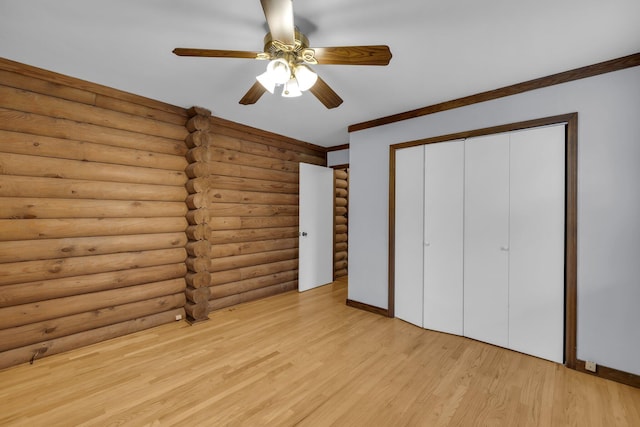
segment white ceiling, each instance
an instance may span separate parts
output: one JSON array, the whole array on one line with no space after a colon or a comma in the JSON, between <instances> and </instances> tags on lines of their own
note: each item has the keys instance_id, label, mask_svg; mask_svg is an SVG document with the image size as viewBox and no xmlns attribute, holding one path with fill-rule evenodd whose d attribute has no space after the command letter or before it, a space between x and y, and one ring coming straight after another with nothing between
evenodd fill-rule
<instances>
[{"instance_id":1,"label":"white ceiling","mask_svg":"<svg viewBox=\"0 0 640 427\"><path fill-rule=\"evenodd\" d=\"M0 56L184 107L201 106L210 109L216 116L324 146L348 143L347 125L353 124L639 52L640 48L640 0L293 0L296 23L308 36L312 47L387 44L394 55L388 67L319 65L313 67L345 101L340 107L328 111L310 92L293 100L265 94L256 105L244 106L237 103L265 68L266 62L243 59L177 57L170 52L176 47L261 51L266 28L265 20L259 0L0 0Z\"/></svg>"}]
</instances>

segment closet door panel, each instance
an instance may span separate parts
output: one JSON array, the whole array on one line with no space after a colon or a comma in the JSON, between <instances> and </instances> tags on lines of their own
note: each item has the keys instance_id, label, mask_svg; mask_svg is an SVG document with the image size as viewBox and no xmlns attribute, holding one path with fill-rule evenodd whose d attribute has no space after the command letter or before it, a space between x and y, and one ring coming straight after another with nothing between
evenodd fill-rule
<instances>
[{"instance_id":1,"label":"closet door panel","mask_svg":"<svg viewBox=\"0 0 640 427\"><path fill-rule=\"evenodd\" d=\"M508 294L509 238L509 134L498 134L469 139L465 140L465 187L464 238L464 335L468 337L504 347L508 347Z\"/></svg>"},{"instance_id":2,"label":"closet door panel","mask_svg":"<svg viewBox=\"0 0 640 427\"><path fill-rule=\"evenodd\" d=\"M401 149L396 151L395 182L395 316L401 319L422 327L423 313L423 234L424 212L423 207L424 187L424 146Z\"/></svg>"},{"instance_id":3,"label":"closet door panel","mask_svg":"<svg viewBox=\"0 0 640 427\"><path fill-rule=\"evenodd\" d=\"M424 314L423 327L443 332L462 335L463 329L463 242L464 183L464 140L425 145L425 191L424 200L425 218L424 257Z\"/></svg>"},{"instance_id":4,"label":"closet door panel","mask_svg":"<svg viewBox=\"0 0 640 427\"><path fill-rule=\"evenodd\" d=\"M565 152L565 127L561 125L511 133L510 226L509 312L509 348L556 362L563 363L564 319L564 229L565 179L564 174Z\"/></svg>"}]
</instances>

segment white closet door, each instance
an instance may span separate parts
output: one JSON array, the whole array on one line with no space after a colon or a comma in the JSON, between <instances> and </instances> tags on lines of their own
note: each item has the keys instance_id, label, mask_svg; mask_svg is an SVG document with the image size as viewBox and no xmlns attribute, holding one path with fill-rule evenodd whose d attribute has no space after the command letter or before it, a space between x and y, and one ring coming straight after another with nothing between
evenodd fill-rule
<instances>
[{"instance_id":1,"label":"white closet door","mask_svg":"<svg viewBox=\"0 0 640 427\"><path fill-rule=\"evenodd\" d=\"M508 278L509 248L509 134L498 134L468 139L465 142L465 158L464 269L464 335L468 337L504 347L508 347Z\"/></svg>"},{"instance_id":2,"label":"white closet door","mask_svg":"<svg viewBox=\"0 0 640 427\"><path fill-rule=\"evenodd\" d=\"M509 348L556 362L563 363L564 317L564 229L565 179L564 175L565 149L565 126L561 125L511 133L510 245L509 294Z\"/></svg>"},{"instance_id":3,"label":"white closet door","mask_svg":"<svg viewBox=\"0 0 640 427\"><path fill-rule=\"evenodd\" d=\"M418 326L422 326L423 314L423 232L424 214L423 205L424 189L424 145L396 150L395 186L395 316Z\"/></svg>"},{"instance_id":4,"label":"white closet door","mask_svg":"<svg viewBox=\"0 0 640 427\"><path fill-rule=\"evenodd\" d=\"M463 335L463 246L464 178L464 140L425 145L425 184L424 207L425 211L424 264L424 314L423 327L444 332Z\"/></svg>"}]
</instances>

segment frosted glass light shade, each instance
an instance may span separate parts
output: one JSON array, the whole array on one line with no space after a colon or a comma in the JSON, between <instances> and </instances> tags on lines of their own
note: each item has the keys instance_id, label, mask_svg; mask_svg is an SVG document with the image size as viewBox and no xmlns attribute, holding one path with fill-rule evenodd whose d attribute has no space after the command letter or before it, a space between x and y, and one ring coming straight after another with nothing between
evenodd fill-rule
<instances>
[{"instance_id":1,"label":"frosted glass light shade","mask_svg":"<svg viewBox=\"0 0 640 427\"><path fill-rule=\"evenodd\" d=\"M295 69L295 75L300 91L305 91L311 88L316 82L318 77L316 73L314 72L308 67L304 65L298 65Z\"/></svg>"},{"instance_id":2,"label":"frosted glass light shade","mask_svg":"<svg viewBox=\"0 0 640 427\"><path fill-rule=\"evenodd\" d=\"M300 90L298 82L295 78L291 78L286 84L285 82L284 88L282 94L283 97L298 97L302 95L302 93Z\"/></svg>"},{"instance_id":3,"label":"frosted glass light shade","mask_svg":"<svg viewBox=\"0 0 640 427\"><path fill-rule=\"evenodd\" d=\"M267 71L270 75L275 84L284 84L290 79L291 75L291 70L286 60L281 58L277 58L277 59L270 61L267 67Z\"/></svg>"},{"instance_id":4,"label":"frosted glass light shade","mask_svg":"<svg viewBox=\"0 0 640 427\"><path fill-rule=\"evenodd\" d=\"M268 71L265 71L264 73L256 77L256 79L266 90L272 94L274 93L275 88L276 84L275 82Z\"/></svg>"}]
</instances>

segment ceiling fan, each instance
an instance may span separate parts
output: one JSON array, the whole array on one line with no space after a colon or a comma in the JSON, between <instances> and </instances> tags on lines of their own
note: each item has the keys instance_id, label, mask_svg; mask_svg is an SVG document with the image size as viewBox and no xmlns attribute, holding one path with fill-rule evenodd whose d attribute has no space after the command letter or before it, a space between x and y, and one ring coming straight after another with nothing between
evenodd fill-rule
<instances>
[{"instance_id":1,"label":"ceiling fan","mask_svg":"<svg viewBox=\"0 0 640 427\"><path fill-rule=\"evenodd\" d=\"M265 35L263 52L185 48L174 48L173 53L179 56L239 58L269 60L266 72L257 77L254 84L239 102L244 105L255 104L265 92L275 93L277 91L284 97L300 96L302 92L308 90L329 109L337 107L344 101L307 65L321 64L354 65L388 65L392 56L388 46L382 45L310 48L308 38L294 26L293 0L260 0L270 32Z\"/></svg>"}]
</instances>

